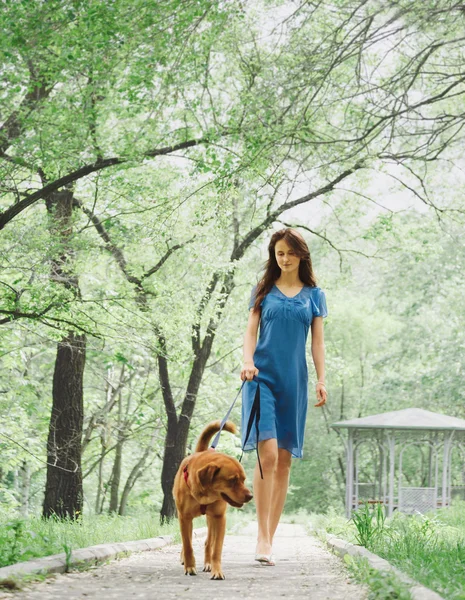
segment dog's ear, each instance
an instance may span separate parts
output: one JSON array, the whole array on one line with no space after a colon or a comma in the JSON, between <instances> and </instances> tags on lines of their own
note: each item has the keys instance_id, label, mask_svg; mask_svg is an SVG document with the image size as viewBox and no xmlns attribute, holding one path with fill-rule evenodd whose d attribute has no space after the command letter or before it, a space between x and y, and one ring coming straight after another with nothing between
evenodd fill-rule
<instances>
[{"instance_id":1,"label":"dog's ear","mask_svg":"<svg viewBox=\"0 0 465 600\"><path fill-rule=\"evenodd\" d=\"M211 464L204 467L198 471L198 476L200 484L204 488L212 484L217 476L221 469L219 466Z\"/></svg>"}]
</instances>

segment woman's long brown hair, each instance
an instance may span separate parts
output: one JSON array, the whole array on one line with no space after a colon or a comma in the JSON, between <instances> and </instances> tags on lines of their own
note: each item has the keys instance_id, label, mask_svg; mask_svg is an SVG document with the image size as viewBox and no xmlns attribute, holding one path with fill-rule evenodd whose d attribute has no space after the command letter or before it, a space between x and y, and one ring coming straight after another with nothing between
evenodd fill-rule
<instances>
[{"instance_id":1,"label":"woman's long brown hair","mask_svg":"<svg viewBox=\"0 0 465 600\"><path fill-rule=\"evenodd\" d=\"M275 255L275 249L276 243L280 240L284 240L300 259L299 270L299 278L305 284L314 287L316 286L316 279L313 270L309 249L304 239L300 233L290 228L286 228L275 232L272 236L268 247L269 257L265 264L265 271L263 276L257 285L256 292L256 297L254 305L254 312L260 310L260 305L264 298L270 291L281 274L281 270L277 263Z\"/></svg>"}]
</instances>

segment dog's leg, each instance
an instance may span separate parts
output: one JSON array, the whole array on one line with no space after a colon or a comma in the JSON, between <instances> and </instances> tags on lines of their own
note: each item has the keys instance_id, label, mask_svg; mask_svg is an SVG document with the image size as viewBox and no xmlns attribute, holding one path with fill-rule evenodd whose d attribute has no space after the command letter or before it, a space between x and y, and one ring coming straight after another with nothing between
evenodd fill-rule
<instances>
[{"instance_id":1,"label":"dog's leg","mask_svg":"<svg viewBox=\"0 0 465 600\"><path fill-rule=\"evenodd\" d=\"M214 543L214 539L215 527L213 523L214 517L207 514L207 527L208 531L205 546L204 567L203 572L211 572L212 568L211 562L212 560L212 554Z\"/></svg>"},{"instance_id":2,"label":"dog's leg","mask_svg":"<svg viewBox=\"0 0 465 600\"><path fill-rule=\"evenodd\" d=\"M221 564L222 551L226 527L226 515L224 514L212 516L212 523L214 534L213 539L211 567L212 576L211 579L221 580L226 579L222 571Z\"/></svg>"},{"instance_id":3,"label":"dog's leg","mask_svg":"<svg viewBox=\"0 0 465 600\"><path fill-rule=\"evenodd\" d=\"M192 544L193 522L192 518L186 517L179 517L183 548L181 554L184 564L184 571L186 575L196 575L196 567Z\"/></svg>"}]
</instances>

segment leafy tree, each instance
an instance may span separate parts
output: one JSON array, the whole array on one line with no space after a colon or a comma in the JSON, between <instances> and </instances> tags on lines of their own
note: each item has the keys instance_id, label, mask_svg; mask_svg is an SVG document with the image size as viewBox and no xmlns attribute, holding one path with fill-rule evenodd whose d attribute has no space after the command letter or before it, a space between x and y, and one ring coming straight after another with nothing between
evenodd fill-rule
<instances>
[{"instance_id":1,"label":"leafy tree","mask_svg":"<svg viewBox=\"0 0 465 600\"><path fill-rule=\"evenodd\" d=\"M223 323L229 323L235 287L244 285L242 271L269 229L291 221L299 206L311 213L317 200L330 201L341 186L356 186L342 219L353 226L356 206L371 172L390 172L438 215L450 208L432 198L431 164L448 154L460 140L463 116L458 103L464 90L461 69L461 8L449 2L395 3L339 1L332 7L276 2L242 6L238 3L184 2L137 3L118 0L104 4L88 0L66 3L56 0L51 3L14 4L3 13L1 46L7 90L2 100L7 117L0 130L3 183L0 222L5 277L0 322L10 328L24 322L53 339L64 352L68 342L81 350L80 366L72 371L78 393L66 397L56 392L53 399L79 415L71 437L80 439L84 347L90 339L122 345L124 339L132 352L136 341L155 358L167 425L162 473L163 519L174 515L171 491L174 474L185 453L203 379L219 335ZM363 373L363 397L368 398L374 341L363 323L355 319L352 330L339 338L334 333L335 364L341 364L342 409L369 406L353 404L349 381ZM79 482L66 511L60 497L48 502L47 512L71 514L80 507ZM120 435L117 459L113 464L113 511L116 507L125 441ZM391 220L383 216L373 226L368 252L374 254L385 241L380 234ZM333 237L325 232L318 234L332 248L347 247L348 232ZM57 433L57 405L52 409L51 436ZM99 456L99 487L103 487L104 455ZM66 198L67 213L60 229L60 206ZM384 319L383 309L373 314L373 328ZM66 274L65 281L52 277L58 266ZM80 472L77 441L72 461ZM381 341L393 331L380 330ZM122 409L117 427L124 430ZM49 445L49 464L56 453ZM48 216L39 206L45 200ZM58 365L56 378L65 373ZM16 239L26 240L21 250Z\"/></svg>"}]
</instances>

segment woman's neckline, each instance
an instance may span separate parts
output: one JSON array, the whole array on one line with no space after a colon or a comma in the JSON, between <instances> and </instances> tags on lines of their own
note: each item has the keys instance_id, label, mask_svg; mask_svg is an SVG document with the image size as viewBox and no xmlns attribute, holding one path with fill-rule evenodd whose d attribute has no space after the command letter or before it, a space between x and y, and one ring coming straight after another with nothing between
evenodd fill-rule
<instances>
[{"instance_id":1,"label":"woman's neckline","mask_svg":"<svg viewBox=\"0 0 465 600\"><path fill-rule=\"evenodd\" d=\"M275 283L274 286L285 298L292 299L297 297L302 291L306 286L305 283L299 291L298 293L293 296L289 296L285 294L282 291Z\"/></svg>"}]
</instances>

